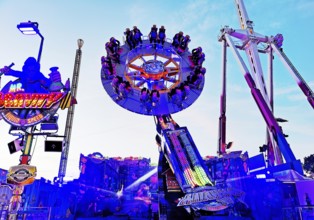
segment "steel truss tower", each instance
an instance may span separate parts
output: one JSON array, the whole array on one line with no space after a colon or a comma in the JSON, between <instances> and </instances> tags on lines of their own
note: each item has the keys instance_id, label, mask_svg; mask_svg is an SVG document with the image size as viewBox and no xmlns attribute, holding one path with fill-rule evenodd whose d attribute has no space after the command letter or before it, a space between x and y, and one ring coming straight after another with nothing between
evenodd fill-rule
<instances>
[{"instance_id":1,"label":"steel truss tower","mask_svg":"<svg viewBox=\"0 0 314 220\"><path fill-rule=\"evenodd\" d=\"M66 124L64 133L64 137L63 146L60 162L58 175L58 179L59 183L63 184L63 178L65 177L67 165L69 151L71 136L73 122L75 107L75 105L71 105L68 110L67 115ZM75 61L74 65L74 69L73 73L72 80L71 92L72 98L76 99L78 84L80 68L82 52L81 49L84 43L83 39L78 39L78 48L76 51Z\"/></svg>"}]
</instances>

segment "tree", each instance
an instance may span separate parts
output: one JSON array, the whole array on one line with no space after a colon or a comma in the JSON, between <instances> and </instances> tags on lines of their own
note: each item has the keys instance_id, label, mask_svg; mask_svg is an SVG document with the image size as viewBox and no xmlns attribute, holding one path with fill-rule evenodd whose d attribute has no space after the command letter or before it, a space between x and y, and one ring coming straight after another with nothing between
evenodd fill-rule
<instances>
[{"instance_id":1,"label":"tree","mask_svg":"<svg viewBox=\"0 0 314 220\"><path fill-rule=\"evenodd\" d=\"M314 154L313 154L309 156L304 158L304 162L303 166L304 170L310 173L314 173Z\"/></svg>"}]
</instances>

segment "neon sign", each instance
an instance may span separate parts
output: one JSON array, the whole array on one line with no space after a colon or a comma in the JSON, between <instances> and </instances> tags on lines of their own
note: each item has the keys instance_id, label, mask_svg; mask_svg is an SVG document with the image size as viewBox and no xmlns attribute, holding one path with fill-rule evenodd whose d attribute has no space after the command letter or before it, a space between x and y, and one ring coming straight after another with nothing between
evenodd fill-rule
<instances>
[{"instance_id":1,"label":"neon sign","mask_svg":"<svg viewBox=\"0 0 314 220\"><path fill-rule=\"evenodd\" d=\"M71 101L71 97L70 93L54 92L45 94L39 93L16 93L18 94L10 93L6 93L0 92L0 117L1 117L10 124L16 126L20 126L25 127L35 125L53 116L60 106L63 110L66 107L68 107Z\"/></svg>"},{"instance_id":2,"label":"neon sign","mask_svg":"<svg viewBox=\"0 0 314 220\"><path fill-rule=\"evenodd\" d=\"M58 103L64 96L66 94L59 92L53 92L48 94L30 93L17 93L19 94L9 93L5 94L1 92L0 93L0 110L1 108L12 109L19 109L28 108L47 109L51 108L54 104Z\"/></svg>"},{"instance_id":3,"label":"neon sign","mask_svg":"<svg viewBox=\"0 0 314 220\"><path fill-rule=\"evenodd\" d=\"M51 72L48 79L40 71L40 64L32 57L27 58L21 71L12 70L11 66L2 68L1 72L5 75L19 78L12 82L7 83L0 92L0 117L10 124L19 127L26 127L35 125L45 120L47 120L54 115L59 108L63 109L71 105L72 98L69 92L70 84L68 79L65 85L61 82L61 76L57 66L50 68Z\"/></svg>"}]
</instances>

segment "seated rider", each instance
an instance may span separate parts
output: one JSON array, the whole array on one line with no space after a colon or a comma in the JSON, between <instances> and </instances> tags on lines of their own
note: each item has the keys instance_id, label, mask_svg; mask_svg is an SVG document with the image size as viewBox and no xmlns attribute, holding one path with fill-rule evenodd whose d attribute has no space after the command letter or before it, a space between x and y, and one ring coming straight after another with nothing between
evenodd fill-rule
<instances>
[{"instance_id":1,"label":"seated rider","mask_svg":"<svg viewBox=\"0 0 314 220\"><path fill-rule=\"evenodd\" d=\"M135 48L134 41L134 37L132 31L128 28L125 29L127 30L123 33L126 35L126 41L129 46L130 50L131 50Z\"/></svg>"},{"instance_id":2,"label":"seated rider","mask_svg":"<svg viewBox=\"0 0 314 220\"><path fill-rule=\"evenodd\" d=\"M137 27L138 26L134 26L133 28L133 32L134 42L135 46L139 46L137 45L142 44L142 40L141 38L143 34L141 32Z\"/></svg>"},{"instance_id":3,"label":"seated rider","mask_svg":"<svg viewBox=\"0 0 314 220\"><path fill-rule=\"evenodd\" d=\"M188 45L191 40L190 41L190 37L191 36L187 35L186 36L182 38L180 43L179 46L180 51L183 52L188 48Z\"/></svg>"},{"instance_id":4,"label":"seated rider","mask_svg":"<svg viewBox=\"0 0 314 220\"><path fill-rule=\"evenodd\" d=\"M199 47L192 50L192 61L194 64L195 65L202 66L202 62L203 63L205 59L205 55L202 51L202 49L203 48Z\"/></svg>"},{"instance_id":5,"label":"seated rider","mask_svg":"<svg viewBox=\"0 0 314 220\"><path fill-rule=\"evenodd\" d=\"M120 45L120 41L116 39L113 37L111 37L110 40L110 42L112 46L114 53L118 53L119 51Z\"/></svg>"},{"instance_id":6,"label":"seated rider","mask_svg":"<svg viewBox=\"0 0 314 220\"><path fill-rule=\"evenodd\" d=\"M156 26L157 25L153 25L153 28L152 26L151 30L149 34L149 37L150 43L155 43L156 45L157 41L157 30L158 30Z\"/></svg>"},{"instance_id":7,"label":"seated rider","mask_svg":"<svg viewBox=\"0 0 314 220\"><path fill-rule=\"evenodd\" d=\"M113 61L119 63L120 61L120 54L118 53L118 49L117 49L115 44L111 41L110 41L108 42L107 42L105 46L107 54L107 57L111 59Z\"/></svg>"},{"instance_id":8,"label":"seated rider","mask_svg":"<svg viewBox=\"0 0 314 220\"><path fill-rule=\"evenodd\" d=\"M166 28L165 30L164 26L162 26L159 28L158 37L158 42L162 44L163 46L165 41L166 37L166 33L165 35Z\"/></svg>"},{"instance_id":9,"label":"seated rider","mask_svg":"<svg viewBox=\"0 0 314 220\"><path fill-rule=\"evenodd\" d=\"M179 33L175 34L175 36L173 38L172 46L175 46L173 47L178 48L183 37L183 33L181 30Z\"/></svg>"}]
</instances>

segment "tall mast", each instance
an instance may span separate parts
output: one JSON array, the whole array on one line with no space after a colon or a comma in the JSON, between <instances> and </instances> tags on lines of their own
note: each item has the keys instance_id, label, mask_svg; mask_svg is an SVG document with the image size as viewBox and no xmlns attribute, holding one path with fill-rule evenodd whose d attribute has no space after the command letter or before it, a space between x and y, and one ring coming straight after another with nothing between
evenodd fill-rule
<instances>
[{"instance_id":1,"label":"tall mast","mask_svg":"<svg viewBox=\"0 0 314 220\"><path fill-rule=\"evenodd\" d=\"M220 99L220 110L219 125L219 129L218 148L218 152L217 150L218 155L222 155L226 153L226 77L227 57L227 43L225 39L221 39L222 43L222 89Z\"/></svg>"},{"instance_id":2,"label":"tall mast","mask_svg":"<svg viewBox=\"0 0 314 220\"><path fill-rule=\"evenodd\" d=\"M68 109L66 123L64 135L64 140L62 152L60 161L58 177L59 179L59 183L63 184L63 178L65 177L68 158L71 136L73 122L75 107L75 105L71 105ZM83 39L78 39L78 48L76 51L75 61L74 65L74 69L72 79L71 94L74 99L76 99L77 90L79 77L80 68L82 52L81 49L84 43Z\"/></svg>"}]
</instances>

